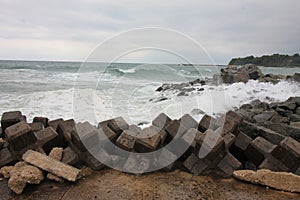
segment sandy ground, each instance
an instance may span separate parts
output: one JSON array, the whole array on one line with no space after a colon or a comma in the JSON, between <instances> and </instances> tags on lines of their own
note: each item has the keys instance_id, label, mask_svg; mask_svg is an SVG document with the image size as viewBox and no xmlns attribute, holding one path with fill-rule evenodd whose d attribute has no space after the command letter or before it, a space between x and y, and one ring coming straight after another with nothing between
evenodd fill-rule
<instances>
[{"instance_id":1,"label":"sandy ground","mask_svg":"<svg viewBox=\"0 0 300 200\"><path fill-rule=\"evenodd\" d=\"M52 199L64 200L85 199L161 199L241 199L245 200L250 199L274 199L287 200L300 199L300 194L296 194L268 189L264 187L253 185L238 181L232 178L226 179L210 176L194 176L188 173L180 171L168 172L159 172L143 175L134 175L122 173L114 170L104 170L97 172L87 172L87 176L76 183L65 183L61 184L52 182L47 180L43 181L39 186L27 186L25 192L21 195L16 195L8 189L6 180L0 182L0 199Z\"/></svg>"}]
</instances>

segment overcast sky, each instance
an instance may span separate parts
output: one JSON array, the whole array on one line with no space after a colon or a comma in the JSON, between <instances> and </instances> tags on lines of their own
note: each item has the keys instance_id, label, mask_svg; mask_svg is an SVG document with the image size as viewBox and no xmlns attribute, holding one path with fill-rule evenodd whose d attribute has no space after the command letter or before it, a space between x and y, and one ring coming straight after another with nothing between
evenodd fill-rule
<instances>
[{"instance_id":1,"label":"overcast sky","mask_svg":"<svg viewBox=\"0 0 300 200\"><path fill-rule=\"evenodd\" d=\"M251 55L259 56L265 54L279 53L292 54L300 52L300 11L300 0L185 0L148 0L44 0L0 0L0 59L56 60L85 60L97 45L118 34L133 29L147 27L159 27L174 30L186 35L195 40L208 52L214 62L218 64L227 64L231 57L241 57ZM123 60L130 62L178 62L169 57L165 59L155 53L132 54ZM177 39L170 36L168 41L185 49L190 47L177 43ZM196 57L198 53L191 47L188 51L191 57ZM119 42L120 46L129 45L128 42ZM151 33L143 39L151 39Z\"/></svg>"}]
</instances>

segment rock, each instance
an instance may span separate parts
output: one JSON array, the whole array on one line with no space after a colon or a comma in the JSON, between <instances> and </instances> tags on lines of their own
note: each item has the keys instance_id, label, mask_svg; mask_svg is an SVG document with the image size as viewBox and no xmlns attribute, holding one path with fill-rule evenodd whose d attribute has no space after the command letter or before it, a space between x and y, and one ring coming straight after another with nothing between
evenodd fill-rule
<instances>
[{"instance_id":1,"label":"rock","mask_svg":"<svg viewBox=\"0 0 300 200\"><path fill-rule=\"evenodd\" d=\"M267 121L271 120L271 118L277 113L273 111L266 111L262 113L254 116L253 119L257 122L259 122L257 123Z\"/></svg>"},{"instance_id":2,"label":"rock","mask_svg":"<svg viewBox=\"0 0 300 200\"><path fill-rule=\"evenodd\" d=\"M300 121L296 122L291 122L290 124L291 126L300 127Z\"/></svg>"},{"instance_id":3,"label":"rock","mask_svg":"<svg viewBox=\"0 0 300 200\"><path fill-rule=\"evenodd\" d=\"M152 122L152 126L153 125L161 129L162 129L166 128L171 121L171 119L164 113L159 114Z\"/></svg>"},{"instance_id":4,"label":"rock","mask_svg":"<svg viewBox=\"0 0 300 200\"><path fill-rule=\"evenodd\" d=\"M61 161L63 153L63 148L59 148L55 147L57 148L53 148L49 154L48 156L51 158L52 158L58 161ZM47 176L48 179L51 180L58 182L63 182L65 181L61 178L54 175L50 173L48 173Z\"/></svg>"},{"instance_id":5,"label":"rock","mask_svg":"<svg viewBox=\"0 0 300 200\"><path fill-rule=\"evenodd\" d=\"M299 167L300 163L300 143L290 137L289 137L285 139L272 151L272 155L286 165L291 171L294 171Z\"/></svg>"},{"instance_id":6,"label":"rock","mask_svg":"<svg viewBox=\"0 0 300 200\"><path fill-rule=\"evenodd\" d=\"M258 184L280 190L291 192L300 192L300 176L295 175L295 174L283 172L273 172L269 170L260 170L256 171L248 170L237 170L239 171L234 171L233 176L238 179L243 181L250 182L254 184Z\"/></svg>"},{"instance_id":7,"label":"rock","mask_svg":"<svg viewBox=\"0 0 300 200\"><path fill-rule=\"evenodd\" d=\"M49 157L38 152L32 150L28 150L23 156L23 160L37 167L53 174L57 176L65 179L69 181L75 182L80 176L80 170L77 169L73 167L59 161L57 161Z\"/></svg>"},{"instance_id":8,"label":"rock","mask_svg":"<svg viewBox=\"0 0 300 200\"><path fill-rule=\"evenodd\" d=\"M45 117L34 117L33 122L34 123L38 123L38 122L43 124L44 127L47 127L48 125L48 123L49 119Z\"/></svg>"},{"instance_id":9,"label":"rock","mask_svg":"<svg viewBox=\"0 0 300 200\"><path fill-rule=\"evenodd\" d=\"M292 102L297 104L297 106L300 106L300 97L291 97L285 102Z\"/></svg>"},{"instance_id":10,"label":"rock","mask_svg":"<svg viewBox=\"0 0 300 200\"><path fill-rule=\"evenodd\" d=\"M207 129L211 129L213 130L215 129L216 119L206 114L205 114L200 121L198 126L198 130L201 132L205 132Z\"/></svg>"},{"instance_id":11,"label":"rock","mask_svg":"<svg viewBox=\"0 0 300 200\"><path fill-rule=\"evenodd\" d=\"M14 111L10 112L5 112L2 114L1 123L1 127L4 134L6 128L20 122L22 119L22 113L19 111Z\"/></svg>"},{"instance_id":12,"label":"rock","mask_svg":"<svg viewBox=\"0 0 300 200\"><path fill-rule=\"evenodd\" d=\"M13 166L5 166L0 169L0 173L3 177L7 179L10 178L11 174L11 172L16 168Z\"/></svg>"},{"instance_id":13,"label":"rock","mask_svg":"<svg viewBox=\"0 0 300 200\"><path fill-rule=\"evenodd\" d=\"M229 66L229 67L221 69L221 76L223 83L228 84L230 84L238 82L244 82L244 83L248 82L249 78L249 77L248 73L245 67L240 67L240 68Z\"/></svg>"},{"instance_id":14,"label":"rock","mask_svg":"<svg viewBox=\"0 0 300 200\"><path fill-rule=\"evenodd\" d=\"M22 121L20 122L15 124L5 129L6 138L13 150L17 152L28 147L36 142L37 139L33 132L31 128L26 122Z\"/></svg>"},{"instance_id":15,"label":"rock","mask_svg":"<svg viewBox=\"0 0 300 200\"><path fill-rule=\"evenodd\" d=\"M292 76L292 80L297 81L295 82L300 82L300 73L296 73Z\"/></svg>"},{"instance_id":16,"label":"rock","mask_svg":"<svg viewBox=\"0 0 300 200\"><path fill-rule=\"evenodd\" d=\"M4 141L1 137L0 139L0 151L4 146L5 142Z\"/></svg>"},{"instance_id":17,"label":"rock","mask_svg":"<svg viewBox=\"0 0 300 200\"><path fill-rule=\"evenodd\" d=\"M8 187L17 194L21 194L23 191L27 183L32 184L39 184L44 178L43 173L41 170L36 167L29 165L25 165L21 167L15 169L10 178L8 182Z\"/></svg>"},{"instance_id":18,"label":"rock","mask_svg":"<svg viewBox=\"0 0 300 200\"><path fill-rule=\"evenodd\" d=\"M296 103L291 101L285 101L287 102L276 103L272 103L270 104L270 108L274 109L279 108L285 110L295 110L296 106Z\"/></svg>"},{"instance_id":19,"label":"rock","mask_svg":"<svg viewBox=\"0 0 300 200\"><path fill-rule=\"evenodd\" d=\"M63 153L63 148L60 148L56 147L52 149L48 156L51 158L52 158L59 161L62 159Z\"/></svg>"}]
</instances>

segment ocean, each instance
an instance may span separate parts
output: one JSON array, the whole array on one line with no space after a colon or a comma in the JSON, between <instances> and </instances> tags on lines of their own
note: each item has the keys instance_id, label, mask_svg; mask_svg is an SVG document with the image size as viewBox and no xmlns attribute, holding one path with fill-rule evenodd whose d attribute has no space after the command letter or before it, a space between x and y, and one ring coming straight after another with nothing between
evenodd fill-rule
<instances>
[{"instance_id":1,"label":"ocean","mask_svg":"<svg viewBox=\"0 0 300 200\"><path fill-rule=\"evenodd\" d=\"M130 124L140 124L146 127L159 113L164 112L174 119L188 113L198 120L206 113L212 115L219 115L229 110L256 99L268 102L284 101L291 96L300 96L300 83L282 81L275 85L268 83L260 83L256 81L250 81L246 83L237 83L230 85L209 85L201 86L202 90L194 90L186 96L179 96L172 91L162 93L155 90L164 83L181 83L212 76L220 71L221 66L206 66L202 65L192 66L184 66L176 64L161 64L99 63L61 62L39 61L0 61L0 112L19 110L31 121L36 116L46 116L51 119L62 118L66 119L73 118L77 121L89 121L94 124L98 122L122 115ZM300 72L300 68L271 68L262 67L263 73L291 75L296 72Z\"/></svg>"}]
</instances>

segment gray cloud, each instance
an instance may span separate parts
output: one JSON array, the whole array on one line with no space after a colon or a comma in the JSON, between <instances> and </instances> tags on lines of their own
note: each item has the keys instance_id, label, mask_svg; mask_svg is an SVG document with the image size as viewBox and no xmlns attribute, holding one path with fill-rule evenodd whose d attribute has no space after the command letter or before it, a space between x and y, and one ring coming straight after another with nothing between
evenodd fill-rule
<instances>
[{"instance_id":1,"label":"gray cloud","mask_svg":"<svg viewBox=\"0 0 300 200\"><path fill-rule=\"evenodd\" d=\"M229 0L225 1L209 0L201 1L195 0L181 1L177 0L171 1L128 0L122 1L113 0L109 1L95 0L63 0L42 1L34 0L1 0L0 5L0 59L18 59L83 60L96 45L121 32L140 27L162 27L177 30L193 38L205 47L216 63L227 63L231 57L244 56L252 54L258 56L263 54L278 53L287 53L292 54L300 51L299 45L300 29L298 22L300 15L298 11L300 4L299 0L268 0L264 1L254 0ZM197 53L190 49L190 54L196 57ZM132 62L136 60L140 60L134 56ZM154 55L148 57L155 60ZM124 43L121 45L130 45Z\"/></svg>"}]
</instances>

